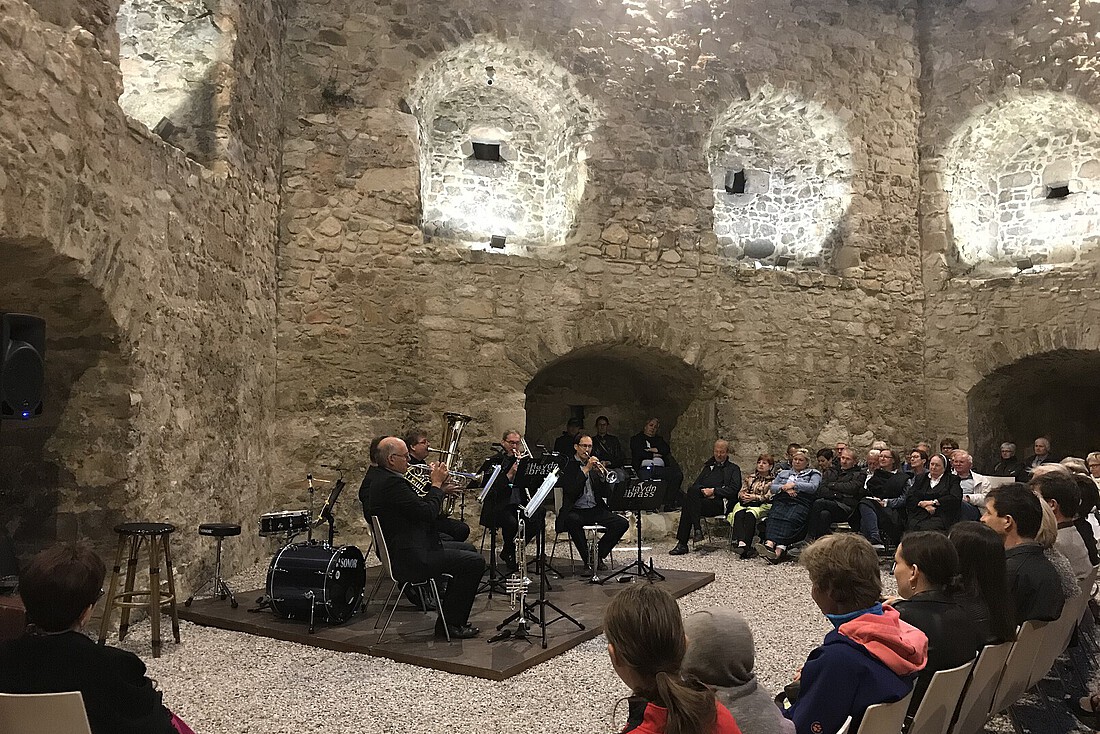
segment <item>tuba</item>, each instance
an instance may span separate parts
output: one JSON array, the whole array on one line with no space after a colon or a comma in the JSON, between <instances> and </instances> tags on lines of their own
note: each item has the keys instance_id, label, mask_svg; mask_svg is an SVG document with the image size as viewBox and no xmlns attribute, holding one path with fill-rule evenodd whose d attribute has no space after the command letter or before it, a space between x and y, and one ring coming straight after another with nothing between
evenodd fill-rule
<instances>
[{"instance_id":1,"label":"tuba","mask_svg":"<svg viewBox=\"0 0 1100 734\"><path fill-rule=\"evenodd\" d=\"M448 465L449 480L464 489L473 481L478 479L479 475L465 473L458 470L461 465L461 458L458 448L463 429L473 419L469 416L453 412L444 413L445 427L441 449L430 448L429 451L438 453L442 462ZM422 496L426 494L430 481L431 467L423 465L411 465L404 475L418 494ZM448 517L453 513L456 497L453 493L446 497L439 516Z\"/></svg>"}]
</instances>

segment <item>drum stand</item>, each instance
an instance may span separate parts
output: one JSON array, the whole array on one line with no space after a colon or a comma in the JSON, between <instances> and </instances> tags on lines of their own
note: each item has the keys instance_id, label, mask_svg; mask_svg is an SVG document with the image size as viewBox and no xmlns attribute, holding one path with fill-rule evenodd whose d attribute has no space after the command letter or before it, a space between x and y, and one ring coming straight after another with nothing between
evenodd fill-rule
<instances>
[{"instance_id":1,"label":"drum stand","mask_svg":"<svg viewBox=\"0 0 1100 734\"><path fill-rule=\"evenodd\" d=\"M491 642L511 637L526 639L528 635L528 621L534 621L541 629L541 647L547 649L547 637L546 628L555 622L564 619L572 623L580 630L585 630L585 625L548 600L546 596L548 585L545 568L546 561L545 552L545 522L539 526L539 531L536 536L536 559L538 566L538 574L540 579L538 600L530 604L524 602L519 605L519 609L499 624L496 629L501 630L514 621L519 620L518 628L503 635L496 635L488 640ZM556 612L558 616L548 620L548 608Z\"/></svg>"}]
</instances>

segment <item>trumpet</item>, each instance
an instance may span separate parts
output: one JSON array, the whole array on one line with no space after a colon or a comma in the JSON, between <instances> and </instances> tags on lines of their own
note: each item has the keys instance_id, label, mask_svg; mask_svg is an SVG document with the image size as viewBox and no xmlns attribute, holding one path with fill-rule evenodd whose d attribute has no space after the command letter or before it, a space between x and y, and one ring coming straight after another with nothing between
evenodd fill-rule
<instances>
[{"instance_id":1,"label":"trumpet","mask_svg":"<svg viewBox=\"0 0 1100 734\"><path fill-rule=\"evenodd\" d=\"M603 462L598 460L597 456L597 463L592 466L597 472L599 478L605 481L608 481L611 475L611 470L606 467ZM594 457L594 453L590 453L586 458L586 462L590 459Z\"/></svg>"},{"instance_id":2,"label":"trumpet","mask_svg":"<svg viewBox=\"0 0 1100 734\"><path fill-rule=\"evenodd\" d=\"M425 496L430 485L432 469L431 465L410 465L406 471L405 476L419 496ZM484 478L484 473L473 473L448 470L447 475L449 481L464 490L472 483L480 483Z\"/></svg>"}]
</instances>

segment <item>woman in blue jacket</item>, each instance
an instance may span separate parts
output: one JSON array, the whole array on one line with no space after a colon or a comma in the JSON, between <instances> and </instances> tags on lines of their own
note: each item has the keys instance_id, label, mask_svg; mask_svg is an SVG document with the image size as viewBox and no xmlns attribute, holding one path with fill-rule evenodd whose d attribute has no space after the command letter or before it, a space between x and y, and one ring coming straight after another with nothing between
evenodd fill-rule
<instances>
[{"instance_id":1,"label":"woman in blue jacket","mask_svg":"<svg viewBox=\"0 0 1100 734\"><path fill-rule=\"evenodd\" d=\"M785 558L787 547L805 536L810 511L823 475L819 471L810 467L810 456L806 449L797 449L791 458L792 468L781 471L771 483L772 506L768 516L764 542L756 545L757 551L771 563L777 563Z\"/></svg>"}]
</instances>

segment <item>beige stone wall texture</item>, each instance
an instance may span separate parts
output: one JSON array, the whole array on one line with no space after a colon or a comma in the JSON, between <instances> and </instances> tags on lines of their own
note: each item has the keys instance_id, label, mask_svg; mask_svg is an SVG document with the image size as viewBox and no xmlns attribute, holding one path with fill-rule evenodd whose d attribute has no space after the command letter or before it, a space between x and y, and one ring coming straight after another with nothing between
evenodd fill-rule
<instances>
[{"instance_id":1,"label":"beige stone wall texture","mask_svg":"<svg viewBox=\"0 0 1100 734\"><path fill-rule=\"evenodd\" d=\"M88 538L113 557L113 524L122 521L168 521L178 525L176 566L185 590L212 569L212 546L195 533L198 522L251 518L270 479L274 413L275 277L278 153L269 149L277 130L282 11L268 2L251 3L239 21L252 40L238 51L256 77L237 87L234 114L250 122L231 126L227 145L250 163L215 172L192 161L125 116L117 102L121 84L117 55L86 28L74 24L51 25L22 0L0 0L0 253L4 273L0 302L4 310L42 314L47 320L47 414L33 422L4 422L4 471L0 476L0 516L22 552L56 539ZM231 550L232 567L259 557L260 545L248 532Z\"/></svg>"},{"instance_id":2,"label":"beige stone wall texture","mask_svg":"<svg viewBox=\"0 0 1100 734\"><path fill-rule=\"evenodd\" d=\"M1095 420L1082 421L1100 369L1100 303L1098 281L1100 230L1094 215L1096 191L1100 191L1100 162L1093 164L1100 134L1100 74L1095 63L1100 47L1095 29L1100 21L1100 7L1093 3L1047 0L1040 2L973 2L949 9L930 7L924 11L922 95L926 117L921 129L921 218L927 329L924 354L927 419L930 432L971 438L978 468L988 466L1001 441L1016 441L1021 455L1028 454L1035 435L1054 434L1055 452L1095 450ZM1029 231L1036 244L982 263L960 246L975 232L952 215L969 211L975 218L998 219L1013 197L1027 201L1013 227ZM1074 193L1060 201L1035 201L1038 175L1063 165ZM998 156L985 161L961 160L955 141L973 136L977 126ZM949 175L976 163L988 173L982 200L965 178ZM1007 183L998 174L1015 174L1021 161L1026 162L1029 179L1002 198ZM1036 399L1068 391L1059 410L1036 415ZM1015 275L1015 259L1032 254L1042 267ZM998 245L998 230L986 228L983 243L993 253ZM1060 243L1063 253L1049 258L1051 242ZM994 372L1012 369L1012 379L1004 380ZM1034 418L1021 427L1013 414ZM1051 361L1041 357L1052 351L1064 358ZM977 145L960 150L982 152Z\"/></svg>"},{"instance_id":3,"label":"beige stone wall texture","mask_svg":"<svg viewBox=\"0 0 1100 734\"><path fill-rule=\"evenodd\" d=\"M290 21L283 209L279 263L279 438L286 505L309 467L337 463L358 479L370 437L421 423L437 442L443 410L461 410L475 417L463 440L478 459L526 401L538 437L555 436L566 417L524 395L530 381L559 369L592 418L605 411L624 419L615 429L625 439L640 429L638 407L592 394L582 370L593 367L652 376L652 390L633 399L657 408L688 475L695 475L716 434L732 438L736 458L749 466L759 451L781 449L788 442L910 440L923 426L922 378L923 294L918 246L918 64L914 14L869 4L699 3L675 10L557 0L548 3L444 4L300 2ZM548 59L569 75L545 95L573 87L592 104L596 125L584 141L587 182L565 244L486 253L421 231L422 147L426 131L408 103L414 81L442 55L479 65L456 76L473 80L496 57L462 55L465 45L501 46L530 49L532 59ZM732 126L728 111L767 92L810 120L826 111L849 144L850 187L839 181L847 206L826 234L830 250L815 267L789 271L763 269L721 253L714 229L715 187L708 161L716 123ZM749 153L772 141L776 158L791 159L791 144L832 172L839 164L836 152L804 144L812 134L747 129ZM802 236L809 242L820 220L807 205ZM773 119L757 109L745 127Z\"/></svg>"}]
</instances>

